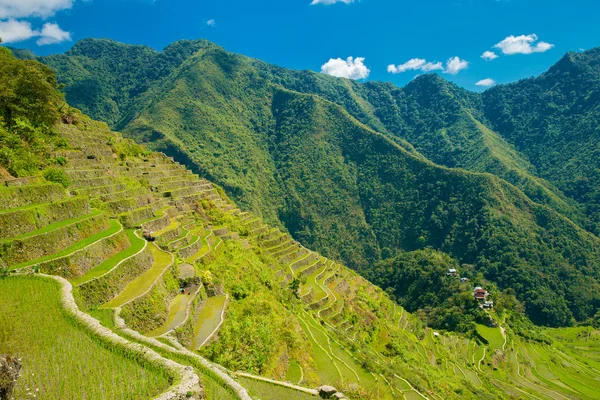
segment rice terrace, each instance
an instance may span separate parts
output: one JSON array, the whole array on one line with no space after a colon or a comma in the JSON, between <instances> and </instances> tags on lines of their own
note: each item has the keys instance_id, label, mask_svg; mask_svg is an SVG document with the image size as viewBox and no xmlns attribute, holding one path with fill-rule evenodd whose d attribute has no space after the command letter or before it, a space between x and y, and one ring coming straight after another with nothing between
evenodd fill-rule
<instances>
[{"instance_id":1,"label":"rice terrace","mask_svg":"<svg viewBox=\"0 0 600 400\"><path fill-rule=\"evenodd\" d=\"M26 399L293 400L600 399L600 79L600 47L572 52L525 71L547 71L520 81L506 74L505 83L459 80L485 68L505 76L491 65L516 54L534 58L564 44L543 42L535 35L510 36L470 62L454 57L443 63L414 58L406 63L371 70L363 58L331 59L318 72L285 68L228 51L207 40L180 40L168 45L146 34L153 47L120 43L111 39L79 38L60 53L45 51L73 40L53 19L60 14L67 22L93 14L112 22L106 32L138 41L98 1L0 1L0 222L0 400ZM309 12L290 4L269 5L280 15L297 15L303 27L294 20L277 27L272 45L312 31L311 24L339 24L337 11L352 22L373 6L383 29L392 29L385 10L409 13L422 7L349 0L305 0ZM176 0L169 7L159 0L150 4L113 4L122 19L137 9L172 35L190 36L164 15L185 19L206 5ZM233 27L224 17L199 21L208 36ZM511 1L469 5L474 9L513 10ZM287 65L282 54L262 53L251 45L247 51ZM272 10L260 1L255 5L260 21ZM432 9L475 11L439 2ZM297 52L318 53L323 43L307 49L298 41ZM259 30L255 25L245 31L253 41ZM221 33L224 43L244 38ZM400 76L411 71L418 75L406 83ZM83 33L99 27L75 24ZM214 4L211 12L226 12Z\"/></svg>"}]
</instances>

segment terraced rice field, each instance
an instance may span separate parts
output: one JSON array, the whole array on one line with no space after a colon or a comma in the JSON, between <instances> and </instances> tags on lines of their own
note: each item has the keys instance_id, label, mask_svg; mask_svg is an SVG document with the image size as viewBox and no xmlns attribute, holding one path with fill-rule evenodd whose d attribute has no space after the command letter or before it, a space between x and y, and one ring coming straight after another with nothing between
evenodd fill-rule
<instances>
[{"instance_id":1,"label":"terraced rice field","mask_svg":"<svg viewBox=\"0 0 600 400\"><path fill-rule=\"evenodd\" d=\"M238 380L248 391L251 397L258 399L307 400L314 400L319 398L300 391L269 383L245 377L239 377Z\"/></svg>"},{"instance_id":2,"label":"terraced rice field","mask_svg":"<svg viewBox=\"0 0 600 400\"><path fill-rule=\"evenodd\" d=\"M24 268L52 260L66 256L76 251L80 250L97 241L116 233L123 228L121 226L116 220L110 220L108 229L90 236L71 245L56 253L52 254L33 260L11 266L10 269L13 270ZM64 226L75 224L92 217L102 215L101 211L98 210L93 213L73 220L62 221L54 225L51 230L44 232L47 233ZM26 237L34 236L34 233L29 233ZM48 228L47 226L44 230Z\"/></svg>"},{"instance_id":3,"label":"terraced rice field","mask_svg":"<svg viewBox=\"0 0 600 400\"><path fill-rule=\"evenodd\" d=\"M150 366L139 364L133 356L108 347L84 330L63 312L60 305L59 286L56 282L37 277L12 277L0 280L0 353L19 354L23 359L23 369L16 390L16 399L30 398L28 391L36 395L41 399L131 399L152 398L168 388L170 384L168 376Z\"/></svg>"},{"instance_id":4,"label":"terraced rice field","mask_svg":"<svg viewBox=\"0 0 600 400\"><path fill-rule=\"evenodd\" d=\"M303 378L303 373L302 368L298 362L296 361L291 361L286 372L286 380L290 382L295 384L299 384L302 382Z\"/></svg>"},{"instance_id":5,"label":"terraced rice field","mask_svg":"<svg viewBox=\"0 0 600 400\"><path fill-rule=\"evenodd\" d=\"M195 298L195 294L199 287L195 286L196 287L191 287L186 290L186 294L179 294L172 300L167 318L164 324L160 327L149 333L148 336L154 336L152 337L160 336L174 329L179 325L184 322L187 316L187 311L189 303Z\"/></svg>"},{"instance_id":6,"label":"terraced rice field","mask_svg":"<svg viewBox=\"0 0 600 400\"><path fill-rule=\"evenodd\" d=\"M71 281L72 285L79 285L101 276L108 272L121 262L126 259L136 254L143 249L146 242L137 236L134 229L127 229L126 234L130 244L128 248L110 258L93 268L85 274Z\"/></svg>"},{"instance_id":7,"label":"terraced rice field","mask_svg":"<svg viewBox=\"0 0 600 400\"><path fill-rule=\"evenodd\" d=\"M215 296L207 298L198 316L197 322L194 329L194 340L190 349L195 350L201 347L204 343L212 334L222 321L222 312L226 303L226 296Z\"/></svg>"},{"instance_id":8,"label":"terraced rice field","mask_svg":"<svg viewBox=\"0 0 600 400\"><path fill-rule=\"evenodd\" d=\"M504 338L500 329L501 328L494 328L488 327L477 323L477 332L488 341L489 345L492 349L502 349L504 342Z\"/></svg>"},{"instance_id":9,"label":"terraced rice field","mask_svg":"<svg viewBox=\"0 0 600 400\"><path fill-rule=\"evenodd\" d=\"M100 308L114 308L119 307L132 300L142 295L148 290L149 290L156 281L172 263L173 259L171 254L160 250L153 244L149 244L152 255L154 259L153 264L150 269L140 275L132 281L114 298L102 306Z\"/></svg>"}]
</instances>

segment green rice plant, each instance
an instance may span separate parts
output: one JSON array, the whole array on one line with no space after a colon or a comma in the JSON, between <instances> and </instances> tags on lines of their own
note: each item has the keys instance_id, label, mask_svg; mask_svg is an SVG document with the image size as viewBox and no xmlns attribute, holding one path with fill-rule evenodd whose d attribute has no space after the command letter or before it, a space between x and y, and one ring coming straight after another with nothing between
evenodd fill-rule
<instances>
[{"instance_id":1,"label":"green rice plant","mask_svg":"<svg viewBox=\"0 0 600 400\"><path fill-rule=\"evenodd\" d=\"M150 244L149 247L154 260L152 267L129 283L121 293L100 308L114 308L119 307L143 294L154 285L157 280L172 263L172 258L170 253L167 253L160 250L154 244Z\"/></svg>"},{"instance_id":2,"label":"green rice plant","mask_svg":"<svg viewBox=\"0 0 600 400\"><path fill-rule=\"evenodd\" d=\"M106 344L83 328L71 317L64 312L60 305L59 285L55 282L37 277L18 276L0 280L0 352L22 357L23 367L16 389L16 398L65 399L133 399L152 398L166 389L171 384L168 375L140 361L137 356Z\"/></svg>"},{"instance_id":3,"label":"green rice plant","mask_svg":"<svg viewBox=\"0 0 600 400\"><path fill-rule=\"evenodd\" d=\"M477 331L479 335L480 335L487 341L491 348L496 349L502 349L504 342L504 338L499 328L491 328L477 323Z\"/></svg>"},{"instance_id":4,"label":"green rice plant","mask_svg":"<svg viewBox=\"0 0 600 400\"><path fill-rule=\"evenodd\" d=\"M283 386L276 385L271 383L253 379L241 376L238 380L248 391L252 398L262 400L275 399L298 400L313 400L318 399L318 397L298 390L296 390Z\"/></svg>"},{"instance_id":5,"label":"green rice plant","mask_svg":"<svg viewBox=\"0 0 600 400\"><path fill-rule=\"evenodd\" d=\"M145 241L137 236L134 229L127 229L126 234L130 244L128 248L121 252L106 260L89 271L85 274L71 281L73 285L78 285L100 276L108 272L116 265L120 262L142 250Z\"/></svg>"}]
</instances>

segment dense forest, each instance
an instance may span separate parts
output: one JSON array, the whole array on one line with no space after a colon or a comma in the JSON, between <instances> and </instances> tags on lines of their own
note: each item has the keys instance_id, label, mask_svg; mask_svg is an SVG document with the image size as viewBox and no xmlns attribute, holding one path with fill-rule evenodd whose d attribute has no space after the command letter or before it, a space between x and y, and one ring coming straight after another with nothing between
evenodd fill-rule
<instances>
[{"instance_id":1,"label":"dense forest","mask_svg":"<svg viewBox=\"0 0 600 400\"><path fill-rule=\"evenodd\" d=\"M53 129L53 125L59 117L68 118L69 111L57 89L58 85L53 71L48 67L36 61L21 61L15 58L7 48L0 48L0 74L3 78L0 82L0 177L11 175L15 177L33 175L43 168L59 161L49 159L50 151L66 144ZM48 171L49 177L57 171Z\"/></svg>"},{"instance_id":2,"label":"dense forest","mask_svg":"<svg viewBox=\"0 0 600 400\"><path fill-rule=\"evenodd\" d=\"M163 151L220 185L242 206L287 229L296 239L330 257L340 259L392 293L410 310L424 309L432 325L465 331L479 317L465 295L471 288L445 287L433 278L451 263L500 291L513 290L533 322L553 326L568 325L594 316L600 307L600 241L595 235L598 230L598 130L600 82L596 73L600 50L567 55L543 76L488 90L482 94L470 93L434 75L423 75L403 88L380 82L360 83L306 71L291 71L226 51L206 41L181 41L157 52L147 47L125 45L107 40L86 39L65 54L38 58L57 71L58 82L64 83L67 102L156 150ZM413 284L422 285L406 274L427 275L432 289L445 293L436 300L414 293ZM457 322L453 315L439 315L447 302L457 304L455 312L466 317Z\"/></svg>"}]
</instances>

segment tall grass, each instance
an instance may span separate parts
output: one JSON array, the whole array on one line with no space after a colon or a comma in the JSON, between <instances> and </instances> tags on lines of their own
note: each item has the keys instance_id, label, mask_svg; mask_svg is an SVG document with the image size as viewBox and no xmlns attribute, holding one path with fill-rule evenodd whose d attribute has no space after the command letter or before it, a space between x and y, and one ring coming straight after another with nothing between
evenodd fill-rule
<instances>
[{"instance_id":1,"label":"tall grass","mask_svg":"<svg viewBox=\"0 0 600 400\"><path fill-rule=\"evenodd\" d=\"M148 365L143 364L131 354L110 347L88 333L63 311L60 305L59 284L36 277L11 277L0 280L0 352L22 356L23 367L16 389L15 398L64 399L143 399L155 396L168 388L170 384L168 375Z\"/></svg>"}]
</instances>

